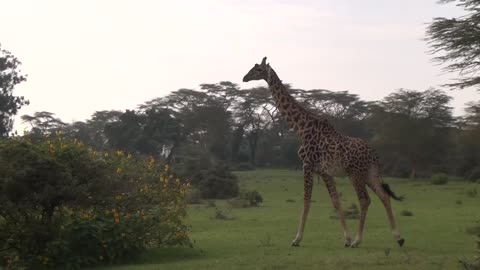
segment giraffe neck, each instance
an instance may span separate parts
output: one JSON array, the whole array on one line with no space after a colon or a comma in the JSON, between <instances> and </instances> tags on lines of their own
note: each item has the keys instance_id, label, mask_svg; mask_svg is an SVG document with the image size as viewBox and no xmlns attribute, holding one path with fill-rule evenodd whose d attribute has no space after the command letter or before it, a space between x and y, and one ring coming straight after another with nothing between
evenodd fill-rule
<instances>
[{"instance_id":1,"label":"giraffe neck","mask_svg":"<svg viewBox=\"0 0 480 270\"><path fill-rule=\"evenodd\" d=\"M275 104L281 114L288 123L290 127L295 129L299 134L305 129L305 125L316 117L312 113L308 111L299 104L289 93L273 69L270 69L268 75L267 81L270 90L275 101Z\"/></svg>"}]
</instances>

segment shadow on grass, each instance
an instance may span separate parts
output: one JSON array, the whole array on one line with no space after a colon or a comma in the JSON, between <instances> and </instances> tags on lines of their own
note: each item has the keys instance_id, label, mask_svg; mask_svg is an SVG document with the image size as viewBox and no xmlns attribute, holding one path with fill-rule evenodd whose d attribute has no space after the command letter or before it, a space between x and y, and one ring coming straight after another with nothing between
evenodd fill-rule
<instances>
[{"instance_id":1,"label":"shadow on grass","mask_svg":"<svg viewBox=\"0 0 480 270\"><path fill-rule=\"evenodd\" d=\"M172 247L170 248L159 248L150 250L144 254L139 257L135 263L164 263L169 262L182 261L194 259L199 259L205 256L202 250L198 248L178 247Z\"/></svg>"},{"instance_id":2,"label":"shadow on grass","mask_svg":"<svg viewBox=\"0 0 480 270\"><path fill-rule=\"evenodd\" d=\"M121 269L130 269L129 266L134 266L138 267L143 265L162 264L173 263L178 262L206 258L202 250L198 248L178 247L171 247L169 248L160 248L152 249L147 251L143 254L134 259L123 262L117 264L105 265L97 267L87 268L84 270L98 270Z\"/></svg>"}]
</instances>

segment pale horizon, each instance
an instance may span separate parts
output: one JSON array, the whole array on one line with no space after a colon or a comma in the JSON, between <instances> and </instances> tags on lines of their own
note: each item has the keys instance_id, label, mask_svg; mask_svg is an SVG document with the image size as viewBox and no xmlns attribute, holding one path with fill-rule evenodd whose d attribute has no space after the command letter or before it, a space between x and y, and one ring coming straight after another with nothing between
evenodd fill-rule
<instances>
[{"instance_id":1,"label":"pale horizon","mask_svg":"<svg viewBox=\"0 0 480 270\"><path fill-rule=\"evenodd\" d=\"M153 98L164 96L181 88L198 89L199 84L231 81L243 88L266 84L262 83L242 83L241 79L252 66L266 56L282 80L296 88L341 91L347 90L365 100L379 100L400 88L422 91L448 82L457 74L444 74L439 66L432 62L424 38L426 24L434 17L452 17L462 13L453 5L438 5L435 0L407 0L400 2L376 0L359 1L263 0L256 1L224 0L188 1L2 1L2 10L6 11L0 18L1 47L10 51L23 63L21 68L29 79L14 90L14 95L24 95L32 103L20 110L16 118L15 129L22 133L24 125L20 125L20 116L38 111L50 111L66 122L87 120L95 111L134 109L140 104ZM455 115L462 115L465 102L479 100L479 93L472 89L446 91L451 97Z\"/></svg>"}]
</instances>

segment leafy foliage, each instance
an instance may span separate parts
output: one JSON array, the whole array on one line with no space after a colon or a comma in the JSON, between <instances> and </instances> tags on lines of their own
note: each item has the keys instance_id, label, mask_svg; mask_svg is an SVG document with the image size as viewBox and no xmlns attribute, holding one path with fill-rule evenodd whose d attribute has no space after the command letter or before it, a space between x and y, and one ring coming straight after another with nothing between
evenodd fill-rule
<instances>
[{"instance_id":1,"label":"leafy foliage","mask_svg":"<svg viewBox=\"0 0 480 270\"><path fill-rule=\"evenodd\" d=\"M35 144L25 139L8 139L0 142L0 254L1 262L7 269L26 267L30 269L41 269L54 267L65 269L77 269L82 266L118 261L138 254L147 248L168 245L181 245L190 244L187 234L188 228L182 223L186 214L184 197L188 185L175 178L168 167L163 168L152 159L135 158L120 151L99 153L86 147L78 142L64 139L59 136L53 136Z\"/></svg>"},{"instance_id":2,"label":"leafy foliage","mask_svg":"<svg viewBox=\"0 0 480 270\"><path fill-rule=\"evenodd\" d=\"M228 164L233 170L248 170L258 167L277 167L300 169L301 163L297 153L301 142L298 136L288 127L276 108L269 89L262 87L241 90L235 83L222 82L214 84L202 84L199 90L181 89L163 97L156 98L139 105L138 110L96 112L86 122L77 122L65 125L51 113L45 112L23 117L32 124L32 140L34 134L49 134L61 129L67 137L77 139L97 149L120 149L134 153L154 156L172 165L182 178L190 178L201 171L211 169L217 164ZM422 91L399 89L382 100L375 102L362 101L357 95L345 91L339 92L322 89L305 90L289 88L290 94L309 110L327 117L344 134L365 139L377 150L380 155L383 173L392 176L418 178L428 178L435 172L443 172L477 180L476 168L480 163L480 111L478 102L468 102L465 117L454 118L450 105L451 97L441 90L432 88ZM53 118L37 117L49 113Z\"/></svg>"},{"instance_id":3,"label":"leafy foliage","mask_svg":"<svg viewBox=\"0 0 480 270\"><path fill-rule=\"evenodd\" d=\"M434 174L431 178L431 183L435 185L443 185L447 184L449 179L448 180L448 175L447 175L444 173L436 173L438 174Z\"/></svg>"},{"instance_id":4,"label":"leafy foliage","mask_svg":"<svg viewBox=\"0 0 480 270\"><path fill-rule=\"evenodd\" d=\"M479 61L480 55L480 30L478 26L480 23L480 1L476 0L441 0L440 3L446 3L455 2L466 11L467 15L455 18L448 18L442 17L433 19L427 30L427 40L431 48L431 53L438 55L434 59L440 63L447 64L445 70L451 72L459 72L460 77L455 83L446 84L453 88L457 88L478 87L480 83L480 78L477 74L480 67Z\"/></svg>"},{"instance_id":5,"label":"leafy foliage","mask_svg":"<svg viewBox=\"0 0 480 270\"><path fill-rule=\"evenodd\" d=\"M235 175L231 173L227 166L220 165L210 169L201 171L197 173L191 178L191 182L193 186L197 187L200 191L203 198L210 199L222 199L231 198L237 196L239 193L238 179Z\"/></svg>"},{"instance_id":6,"label":"leafy foliage","mask_svg":"<svg viewBox=\"0 0 480 270\"><path fill-rule=\"evenodd\" d=\"M248 201L251 207L252 206L258 206L263 202L263 198L259 192L255 190L250 191L248 190L243 190L240 194L240 196L239 197L244 199Z\"/></svg>"},{"instance_id":7,"label":"leafy foliage","mask_svg":"<svg viewBox=\"0 0 480 270\"><path fill-rule=\"evenodd\" d=\"M13 126L13 116L17 114L18 110L25 105L30 103L22 96L13 96L13 90L17 85L26 80L26 76L21 73L20 68L21 62L13 55L10 52L3 49L0 43L0 137L7 137Z\"/></svg>"},{"instance_id":8,"label":"leafy foliage","mask_svg":"<svg viewBox=\"0 0 480 270\"><path fill-rule=\"evenodd\" d=\"M401 216L413 216L413 212L409 210L402 210L400 213Z\"/></svg>"}]
</instances>

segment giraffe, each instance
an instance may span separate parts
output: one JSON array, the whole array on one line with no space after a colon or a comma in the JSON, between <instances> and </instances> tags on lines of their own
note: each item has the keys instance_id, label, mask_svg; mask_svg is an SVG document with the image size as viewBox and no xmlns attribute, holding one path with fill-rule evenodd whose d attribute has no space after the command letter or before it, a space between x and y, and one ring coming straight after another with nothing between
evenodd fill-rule
<instances>
[{"instance_id":1,"label":"giraffe","mask_svg":"<svg viewBox=\"0 0 480 270\"><path fill-rule=\"evenodd\" d=\"M400 235L391 206L390 197L399 201L403 199L393 193L388 184L384 183L379 172L379 159L377 153L361 139L349 137L338 132L324 115L316 115L300 105L288 92L275 72L266 61L265 56L260 64L256 64L243 78L244 82L255 80L266 80L276 105L282 116L297 133L302 142L298 154L303 164L304 184L304 203L296 236L292 242L292 246L299 246L302 239L307 218L310 207L313 183L313 176L316 172L323 180L325 184L334 208L338 216L343 230L345 247L358 247L362 240L367 211L371 201L367 191L367 186L376 194L384 205L394 238L401 248L405 241ZM335 168L342 168L350 178L359 201L360 207L360 217L357 234L353 242L347 227L334 180L331 174Z\"/></svg>"}]
</instances>

